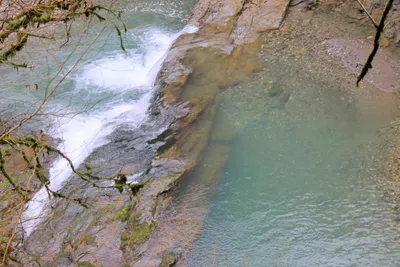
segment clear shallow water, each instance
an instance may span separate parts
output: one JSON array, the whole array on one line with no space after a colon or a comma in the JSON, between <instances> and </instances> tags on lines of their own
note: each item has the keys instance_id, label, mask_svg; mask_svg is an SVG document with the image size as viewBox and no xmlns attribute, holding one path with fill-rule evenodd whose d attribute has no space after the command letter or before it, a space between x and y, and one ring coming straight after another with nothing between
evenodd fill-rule
<instances>
[{"instance_id":1,"label":"clear shallow water","mask_svg":"<svg viewBox=\"0 0 400 267\"><path fill-rule=\"evenodd\" d=\"M385 102L386 96L362 97L356 101L348 97L334 81L322 82L298 72L295 66L287 66L282 62L276 62L256 77L252 83L228 89L221 96L222 101L219 112L224 120L228 120L236 131L229 144L228 159L220 183L211 199L203 230L189 252L187 266L400 266L400 235L395 216L391 214L389 205L383 201L381 193L375 184L371 145L377 137L375 133L395 116L398 104L394 101Z\"/></svg>"},{"instance_id":2,"label":"clear shallow water","mask_svg":"<svg viewBox=\"0 0 400 267\"><path fill-rule=\"evenodd\" d=\"M74 65L82 54L82 59L53 95L45 107L46 112L57 113L57 116L46 116L30 125L30 129L36 131L44 129L45 133L59 141L58 148L66 154L76 166L83 162L95 149L109 142L108 137L114 130L123 126L133 130L147 119L146 113L149 106L157 73L161 66L163 58L174 40L184 31L193 31L197 29L188 27L181 31L183 18L188 12L194 1L132 1L126 5L123 19L129 30L123 37L126 54L122 51L114 30L106 30L83 56L84 51L93 41L105 24L96 23L90 28L84 31L85 23L78 23L73 31L76 37L61 50L54 44L46 44L47 51L43 51L43 44L38 43L30 45L22 57L36 67L32 70L22 69L18 72L12 69L4 69L1 75L5 82L0 89L2 97L0 103L2 107L8 106L8 112L14 114L25 112L29 105L40 103L48 84L49 91ZM35 218L42 216L48 199L48 195L44 189L38 192L28 204L24 216L24 227L28 235L39 221ZM59 190L72 173L66 161L62 159L56 159L52 164L49 171L51 190ZM39 90L34 90L34 84L38 84ZM54 76L54 81L50 81Z\"/></svg>"}]
</instances>

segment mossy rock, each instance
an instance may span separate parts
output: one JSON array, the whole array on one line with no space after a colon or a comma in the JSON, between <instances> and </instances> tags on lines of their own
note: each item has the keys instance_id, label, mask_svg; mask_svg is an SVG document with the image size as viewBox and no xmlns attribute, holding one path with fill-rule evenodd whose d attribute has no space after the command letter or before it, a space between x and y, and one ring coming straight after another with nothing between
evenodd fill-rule
<instances>
[{"instance_id":1,"label":"mossy rock","mask_svg":"<svg viewBox=\"0 0 400 267\"><path fill-rule=\"evenodd\" d=\"M156 222L152 222L151 224L144 223L140 224L137 220L133 225L128 225L128 229L123 232L121 236L121 246L122 248L126 246L133 248L144 243L148 240L151 235L157 224Z\"/></svg>"},{"instance_id":2,"label":"mossy rock","mask_svg":"<svg viewBox=\"0 0 400 267\"><path fill-rule=\"evenodd\" d=\"M92 245L94 242L95 237L91 234L87 234L84 236L84 240L85 244L90 245Z\"/></svg>"},{"instance_id":3,"label":"mossy rock","mask_svg":"<svg viewBox=\"0 0 400 267\"><path fill-rule=\"evenodd\" d=\"M158 224L154 221L150 223L140 223L141 214L133 209L133 205L125 205L124 207L117 211L115 215L111 219L112 222L118 220L122 222L127 222L126 229L121 235L121 248L127 247L133 248L138 245L145 243L149 238L154 229Z\"/></svg>"},{"instance_id":4,"label":"mossy rock","mask_svg":"<svg viewBox=\"0 0 400 267\"><path fill-rule=\"evenodd\" d=\"M107 204L107 205L101 208L100 211L101 215L104 216L108 214L114 207L114 205L112 204Z\"/></svg>"},{"instance_id":5,"label":"mossy rock","mask_svg":"<svg viewBox=\"0 0 400 267\"><path fill-rule=\"evenodd\" d=\"M113 216L111 220L114 221L118 220L127 222L129 218L129 216L131 213L131 207L127 206L126 206L121 209L117 211L117 213Z\"/></svg>"},{"instance_id":6,"label":"mossy rock","mask_svg":"<svg viewBox=\"0 0 400 267\"><path fill-rule=\"evenodd\" d=\"M181 254L171 253L167 253L162 256L162 261L159 266L160 267L168 267L175 266L180 258L181 258Z\"/></svg>"}]
</instances>

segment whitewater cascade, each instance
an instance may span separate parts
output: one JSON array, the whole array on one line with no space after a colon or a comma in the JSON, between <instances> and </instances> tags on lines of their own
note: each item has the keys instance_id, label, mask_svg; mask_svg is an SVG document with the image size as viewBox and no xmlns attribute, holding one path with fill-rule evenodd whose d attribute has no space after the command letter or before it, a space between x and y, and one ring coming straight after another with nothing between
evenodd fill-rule
<instances>
[{"instance_id":1,"label":"whitewater cascade","mask_svg":"<svg viewBox=\"0 0 400 267\"><path fill-rule=\"evenodd\" d=\"M178 33L168 33L155 29L151 29L145 33L139 48L130 50L127 55L117 52L87 64L72 76L75 85L71 90L79 94L79 90L96 90L96 94L99 90L110 91L119 94L131 89L138 91L139 99L126 101L121 100L117 103L111 99L101 110L91 111L77 115L71 118L62 118L52 122L53 127L47 133L54 138L62 141L57 148L68 156L74 165L78 166L96 149L108 143L107 137L122 124L128 124L132 127L137 128L147 119L147 112L154 89L155 80L168 51L173 42L181 35L185 33L192 33L198 31L195 26L188 25ZM44 216L46 207L50 200L45 188L41 188L26 205L26 209L22 215L24 232L29 235ZM52 164L49 171L50 183L49 188L54 191L59 191L71 175L72 171L67 161L62 158L58 158Z\"/></svg>"}]
</instances>

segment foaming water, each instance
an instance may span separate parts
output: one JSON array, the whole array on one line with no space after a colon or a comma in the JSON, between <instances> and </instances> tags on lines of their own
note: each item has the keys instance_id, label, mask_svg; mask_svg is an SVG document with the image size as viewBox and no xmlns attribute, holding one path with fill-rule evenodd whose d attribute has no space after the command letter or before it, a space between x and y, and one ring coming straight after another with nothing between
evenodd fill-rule
<instances>
[{"instance_id":1,"label":"foaming water","mask_svg":"<svg viewBox=\"0 0 400 267\"><path fill-rule=\"evenodd\" d=\"M146 113L149 106L155 80L158 72L169 48L174 40L181 34L196 31L196 27L188 26L176 34L163 32L156 29L152 29L145 33L141 40L141 46L137 49L129 50L127 56L117 51L109 54L84 66L73 76L75 86L73 90L80 92L85 89L90 97L101 97L101 92L111 92L117 94L123 91L135 91L138 99L132 101L130 98L118 99L118 104L112 97L100 104L100 110L94 109L71 118L63 118L53 122L53 126L48 133L53 137L62 140L57 148L70 158L75 167L79 166L95 149L109 142L107 137L122 124L135 128L140 126L147 117ZM42 188L28 204L23 216L24 220L23 226L28 236L40 221L49 199L46 189ZM50 180L50 189L57 192L71 175L72 171L67 161L59 158L53 162L49 172Z\"/></svg>"},{"instance_id":2,"label":"foaming water","mask_svg":"<svg viewBox=\"0 0 400 267\"><path fill-rule=\"evenodd\" d=\"M153 86L155 78L154 72L150 71L163 56L175 38L176 34L167 33L157 30L150 30L138 39L143 46L139 49L132 49L128 50L126 55L120 52L111 54L84 66L82 72L78 74L76 78L78 87L85 88L95 86L108 90L127 90L136 87L144 87L148 88ZM156 69L158 73L159 64Z\"/></svg>"}]
</instances>

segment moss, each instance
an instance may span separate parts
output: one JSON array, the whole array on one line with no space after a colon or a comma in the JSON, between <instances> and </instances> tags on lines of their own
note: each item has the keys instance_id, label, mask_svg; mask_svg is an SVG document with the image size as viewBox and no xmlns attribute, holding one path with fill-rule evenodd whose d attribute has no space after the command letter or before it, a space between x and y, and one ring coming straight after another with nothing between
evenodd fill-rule
<instances>
[{"instance_id":1,"label":"moss","mask_svg":"<svg viewBox=\"0 0 400 267\"><path fill-rule=\"evenodd\" d=\"M157 224L154 221L150 224L145 223L141 224L136 223L134 226L130 226L128 230L124 231L121 236L121 247L123 248L126 246L133 248L138 245L140 245L144 243L148 240L150 236Z\"/></svg>"},{"instance_id":2,"label":"moss","mask_svg":"<svg viewBox=\"0 0 400 267\"><path fill-rule=\"evenodd\" d=\"M8 237L0 236L0 244L7 244L9 239Z\"/></svg>"},{"instance_id":3,"label":"moss","mask_svg":"<svg viewBox=\"0 0 400 267\"><path fill-rule=\"evenodd\" d=\"M131 236L131 240L130 241L134 243L132 244L140 244L146 242L152 232L153 228L153 224L149 224L146 223L137 225L136 226Z\"/></svg>"},{"instance_id":4,"label":"moss","mask_svg":"<svg viewBox=\"0 0 400 267\"><path fill-rule=\"evenodd\" d=\"M138 245L145 243L149 238L153 231L157 225L156 220L149 224L147 223L140 223L140 213L135 213L129 213L127 221L127 226L126 230L122 233L121 238L121 248L127 247L133 248Z\"/></svg>"},{"instance_id":5,"label":"moss","mask_svg":"<svg viewBox=\"0 0 400 267\"><path fill-rule=\"evenodd\" d=\"M139 191L142 188L150 181L146 181L141 183L137 183L131 184L129 185L131 193L134 195L136 195Z\"/></svg>"},{"instance_id":6,"label":"moss","mask_svg":"<svg viewBox=\"0 0 400 267\"><path fill-rule=\"evenodd\" d=\"M121 235L121 239L120 237L121 240L121 247L124 247L124 245L122 245L122 244L126 244L126 242L127 242L129 238L128 231L124 231Z\"/></svg>"},{"instance_id":7,"label":"moss","mask_svg":"<svg viewBox=\"0 0 400 267\"><path fill-rule=\"evenodd\" d=\"M6 180L4 180L0 182L0 188L7 187L5 186L9 185L9 182Z\"/></svg>"},{"instance_id":8,"label":"moss","mask_svg":"<svg viewBox=\"0 0 400 267\"><path fill-rule=\"evenodd\" d=\"M86 244L87 245L92 245L94 242L94 236L91 234L86 234L84 237L84 241Z\"/></svg>"},{"instance_id":9,"label":"moss","mask_svg":"<svg viewBox=\"0 0 400 267\"><path fill-rule=\"evenodd\" d=\"M114 207L114 205L112 204L107 204L107 205L101 208L100 211L101 215L103 216L110 212Z\"/></svg>"},{"instance_id":10,"label":"moss","mask_svg":"<svg viewBox=\"0 0 400 267\"><path fill-rule=\"evenodd\" d=\"M126 206L124 207L118 211L117 212L112 218L111 221L115 221L118 220L123 221L127 221L131 212L131 208L128 206Z\"/></svg>"},{"instance_id":11,"label":"moss","mask_svg":"<svg viewBox=\"0 0 400 267\"><path fill-rule=\"evenodd\" d=\"M121 250L127 246L131 248L144 243L148 240L155 227L157 226L157 223L154 221L149 224L147 223L140 223L141 214L135 211L133 207L135 206L132 202L130 205L126 205L122 208L116 212L116 214L109 220L114 221L118 220L126 223L126 229L122 233L120 238L121 242Z\"/></svg>"},{"instance_id":12,"label":"moss","mask_svg":"<svg viewBox=\"0 0 400 267\"><path fill-rule=\"evenodd\" d=\"M162 267L168 267L175 266L178 261L181 257L181 255L179 255L172 253L167 253L162 255L162 261L159 266Z\"/></svg>"},{"instance_id":13,"label":"moss","mask_svg":"<svg viewBox=\"0 0 400 267\"><path fill-rule=\"evenodd\" d=\"M44 14L40 16L37 20L38 22L43 23L47 23L51 21L51 18L49 14L48 13L44 13Z\"/></svg>"}]
</instances>

